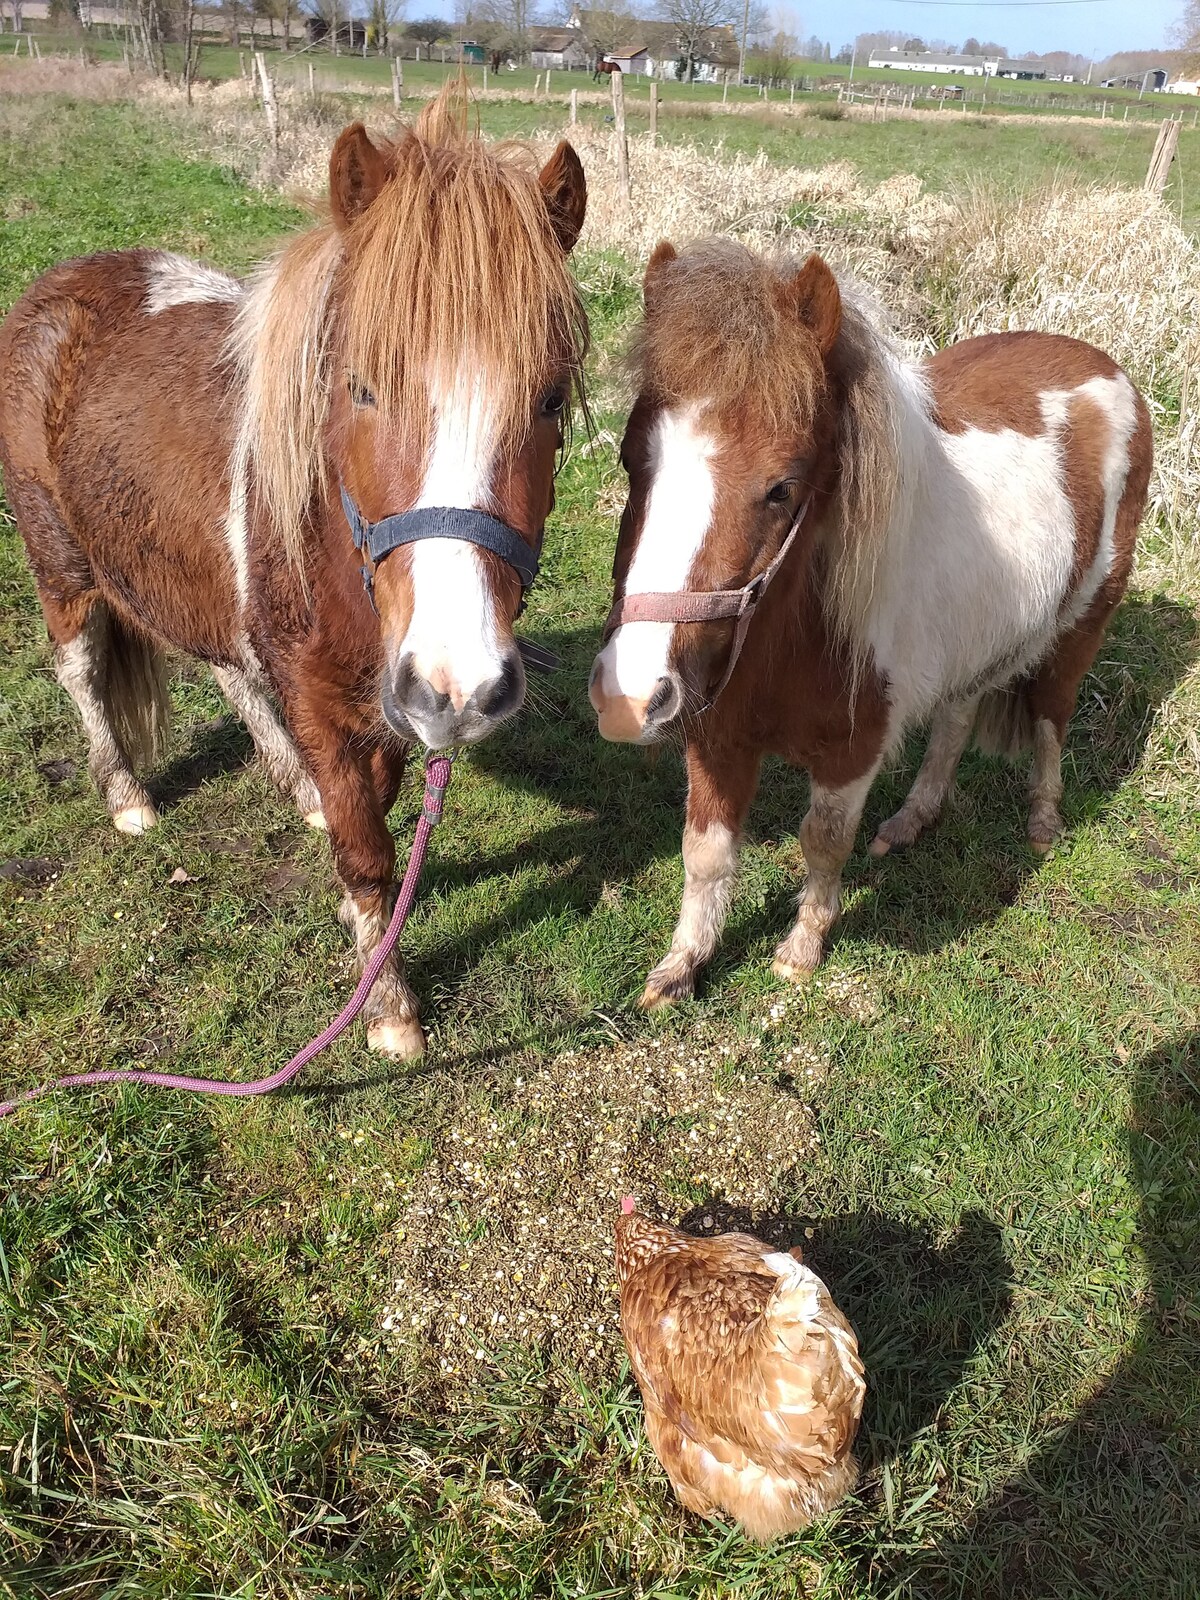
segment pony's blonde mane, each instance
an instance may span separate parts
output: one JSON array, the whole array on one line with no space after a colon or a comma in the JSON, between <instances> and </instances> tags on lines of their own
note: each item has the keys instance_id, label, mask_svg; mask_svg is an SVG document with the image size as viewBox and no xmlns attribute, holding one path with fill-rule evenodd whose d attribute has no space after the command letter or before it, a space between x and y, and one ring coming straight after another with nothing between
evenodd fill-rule
<instances>
[{"instance_id":1,"label":"pony's blonde mane","mask_svg":"<svg viewBox=\"0 0 1200 1600\"><path fill-rule=\"evenodd\" d=\"M769 260L730 240L712 239L690 245L656 275L645 319L632 351L638 387L666 404L712 401L769 430L786 433L811 419L825 386L810 333L781 304L777 286L800 268L802 259L783 254ZM900 483L901 447L895 378L895 356L886 335L874 324L856 290L841 280L842 326L828 365L835 388L839 472L832 514L825 530L823 603L832 625L854 658L861 657L878 572Z\"/></svg>"},{"instance_id":2,"label":"pony's blonde mane","mask_svg":"<svg viewBox=\"0 0 1200 1600\"><path fill-rule=\"evenodd\" d=\"M542 387L559 378L563 364L578 385L586 346L586 319L539 186L532 153L520 145L487 145L470 131L466 90L453 79L396 140L378 143L388 172L381 193L345 231L326 221L296 236L258 270L249 285L232 333L232 352L242 379L242 418L235 461L250 461L259 500L292 557L301 556L305 518L314 490L327 491L324 437L333 385L353 379L374 393L380 416L400 425L403 446L423 452L429 440L430 386L448 389L465 374L485 380L497 446L518 447L532 421L533 405Z\"/></svg>"}]
</instances>

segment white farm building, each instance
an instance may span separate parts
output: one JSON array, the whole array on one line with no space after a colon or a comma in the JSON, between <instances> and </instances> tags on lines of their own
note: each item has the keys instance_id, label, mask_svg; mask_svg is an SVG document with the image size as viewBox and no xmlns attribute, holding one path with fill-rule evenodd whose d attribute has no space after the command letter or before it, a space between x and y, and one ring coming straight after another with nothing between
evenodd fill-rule
<instances>
[{"instance_id":1,"label":"white farm building","mask_svg":"<svg viewBox=\"0 0 1200 1600\"><path fill-rule=\"evenodd\" d=\"M1016 79L1043 79L1047 75L1044 66L1036 62L978 55L944 54L900 50L872 52L869 61L869 68L897 69L960 76L998 77Z\"/></svg>"}]
</instances>

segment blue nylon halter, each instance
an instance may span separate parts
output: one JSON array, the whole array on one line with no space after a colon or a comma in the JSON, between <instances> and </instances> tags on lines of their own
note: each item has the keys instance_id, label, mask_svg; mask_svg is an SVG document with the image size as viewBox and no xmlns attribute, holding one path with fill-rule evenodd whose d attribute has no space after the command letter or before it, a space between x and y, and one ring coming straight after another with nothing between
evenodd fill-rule
<instances>
[{"instance_id":1,"label":"blue nylon halter","mask_svg":"<svg viewBox=\"0 0 1200 1600\"><path fill-rule=\"evenodd\" d=\"M356 547L367 556L373 569L397 547L431 538L447 538L465 541L496 554L517 573L521 583L522 595L518 615L524 608L526 594L538 574L539 566L538 556L513 528L486 513L471 509L447 507L424 507L385 517L374 523L366 521L343 485L340 490L342 504ZM362 569L363 581L368 595L374 605L372 572L365 564Z\"/></svg>"}]
</instances>

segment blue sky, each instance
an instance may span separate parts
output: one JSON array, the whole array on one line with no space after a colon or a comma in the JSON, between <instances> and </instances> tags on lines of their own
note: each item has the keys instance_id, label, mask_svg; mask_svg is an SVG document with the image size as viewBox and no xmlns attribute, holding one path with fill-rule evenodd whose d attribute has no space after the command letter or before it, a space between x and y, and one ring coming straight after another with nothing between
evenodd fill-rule
<instances>
[{"instance_id":1,"label":"blue sky","mask_svg":"<svg viewBox=\"0 0 1200 1600\"><path fill-rule=\"evenodd\" d=\"M917 4L910 0L812 0L798 5L805 35L811 32L832 40L834 49L857 33L901 29L925 38L933 36L959 43L968 36L999 41L1012 51L1065 49L1102 57L1120 49L1154 49L1167 45L1169 32L1182 12L1185 0L1091 0L1070 4Z\"/></svg>"}]
</instances>

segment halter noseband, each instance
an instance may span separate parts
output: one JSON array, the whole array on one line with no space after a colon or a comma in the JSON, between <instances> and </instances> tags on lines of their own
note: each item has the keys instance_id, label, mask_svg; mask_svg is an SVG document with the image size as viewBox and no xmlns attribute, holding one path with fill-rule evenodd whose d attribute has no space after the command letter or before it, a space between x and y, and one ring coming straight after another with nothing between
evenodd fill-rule
<instances>
[{"instance_id":1,"label":"halter noseband","mask_svg":"<svg viewBox=\"0 0 1200 1600\"><path fill-rule=\"evenodd\" d=\"M604 626L602 639L605 644L618 627L628 622L649 621L670 623L736 621L735 633L724 673L715 689L694 715L700 715L709 710L729 683L738 662L757 605L779 571L807 515L812 499L811 493L800 505L779 551L765 569L741 588L728 590L644 592L622 596L614 602Z\"/></svg>"},{"instance_id":2,"label":"halter noseband","mask_svg":"<svg viewBox=\"0 0 1200 1600\"><path fill-rule=\"evenodd\" d=\"M539 571L538 555L512 527L479 510L450 507L421 507L368 523L343 485L340 489L342 505L357 549L371 562L362 567L363 584L374 608L373 571L387 555L400 546L431 538L454 539L470 543L496 554L517 573L521 583L521 600L517 616L524 610L526 595Z\"/></svg>"}]
</instances>

